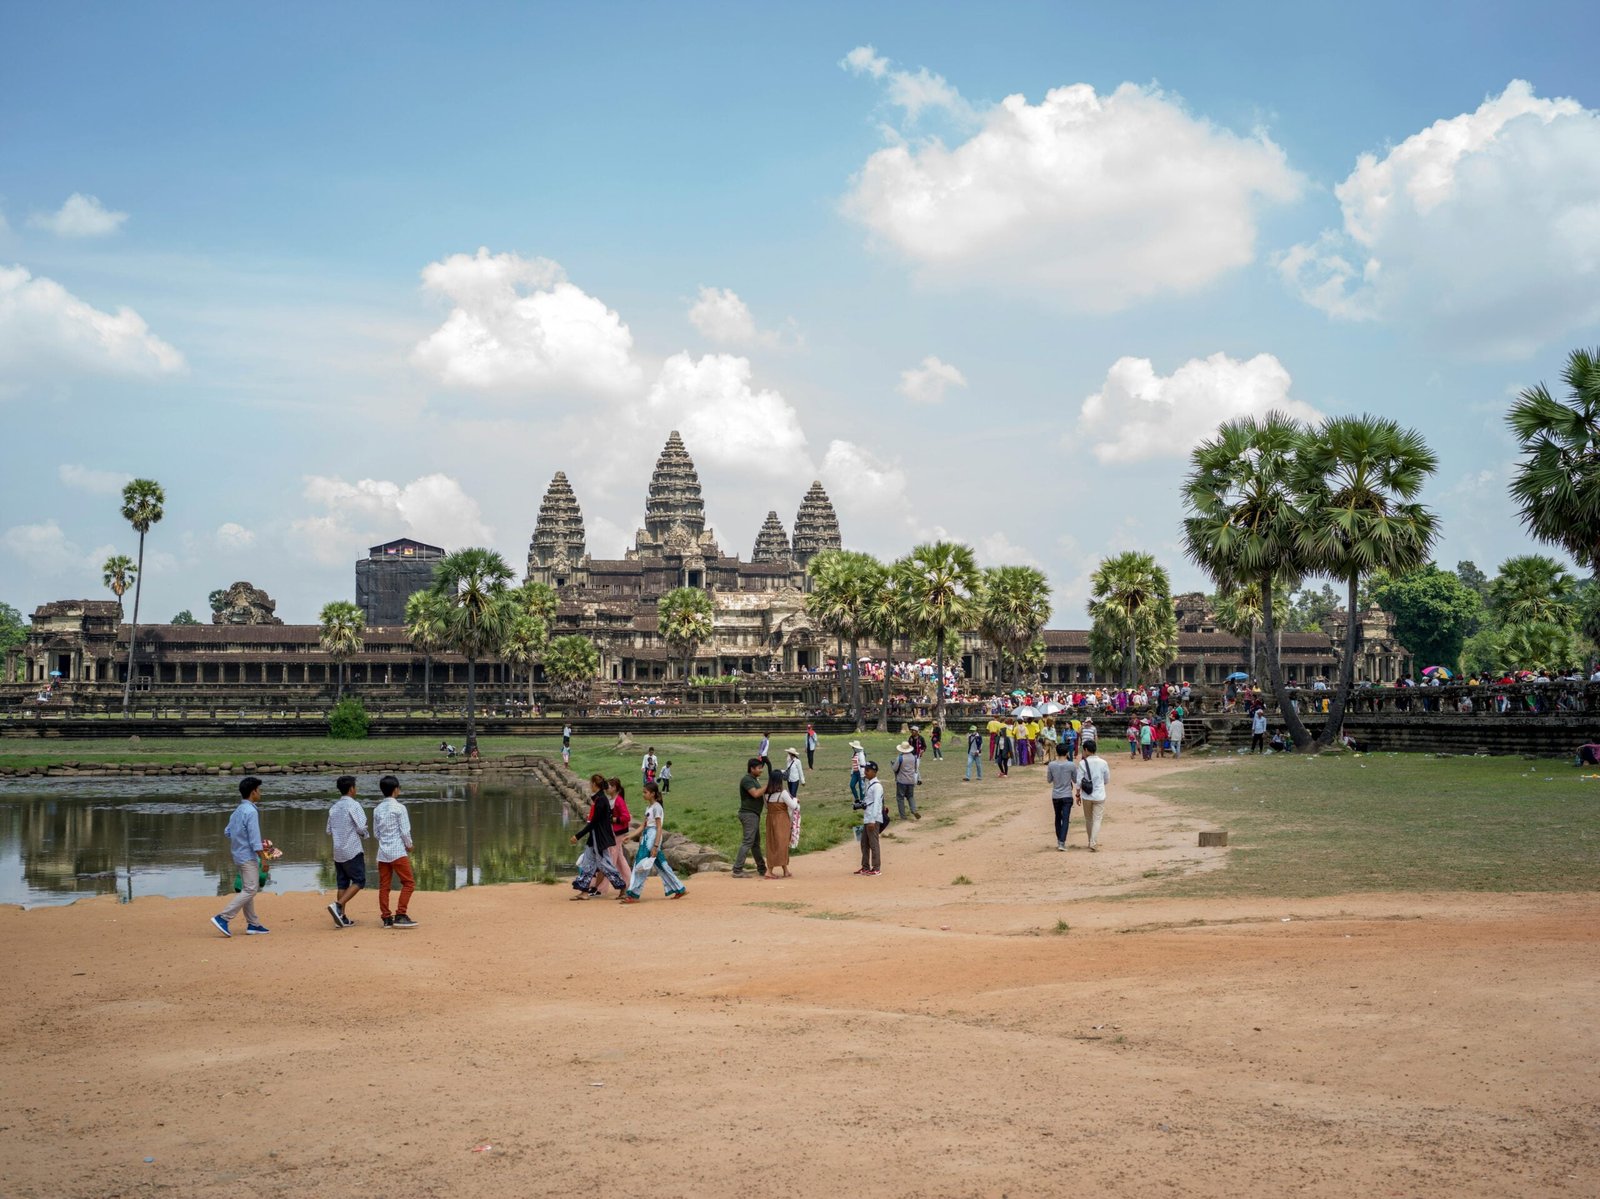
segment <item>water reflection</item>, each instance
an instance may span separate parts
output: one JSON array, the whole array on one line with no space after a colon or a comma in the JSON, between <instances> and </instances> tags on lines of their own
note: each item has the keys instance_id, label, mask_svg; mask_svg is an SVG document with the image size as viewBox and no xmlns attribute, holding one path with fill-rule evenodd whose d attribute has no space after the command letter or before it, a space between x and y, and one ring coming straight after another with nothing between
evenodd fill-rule
<instances>
[{"instance_id":1,"label":"water reflection","mask_svg":"<svg viewBox=\"0 0 1600 1199\"><path fill-rule=\"evenodd\" d=\"M222 831L238 799L231 779L71 779L0 782L0 903L57 904L88 895L214 896L232 892L234 871ZM412 856L418 888L433 891L546 877L570 867L571 853L564 830L566 815L556 795L531 780L510 776L470 782L419 774L400 776L417 846ZM273 864L269 891L333 889L334 873L325 823L334 794L330 779L314 776L274 776L263 782L262 830L285 854ZM377 776L360 776L358 791L369 816L378 799ZM376 887L375 841L366 845L370 882Z\"/></svg>"}]
</instances>

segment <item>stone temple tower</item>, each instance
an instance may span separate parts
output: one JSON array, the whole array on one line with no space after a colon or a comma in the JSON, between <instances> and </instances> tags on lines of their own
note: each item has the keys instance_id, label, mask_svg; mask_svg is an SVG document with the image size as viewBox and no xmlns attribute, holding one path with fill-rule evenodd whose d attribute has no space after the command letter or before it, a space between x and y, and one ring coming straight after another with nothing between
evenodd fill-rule
<instances>
[{"instance_id":1,"label":"stone temple tower","mask_svg":"<svg viewBox=\"0 0 1600 1199\"><path fill-rule=\"evenodd\" d=\"M752 563L787 563L791 561L791 556L788 536L775 511L769 511L763 525L759 531L751 557Z\"/></svg>"},{"instance_id":2,"label":"stone temple tower","mask_svg":"<svg viewBox=\"0 0 1600 1199\"><path fill-rule=\"evenodd\" d=\"M842 539L836 513L820 481L813 481L799 508L794 526L793 557L797 564L803 568L822 550L842 548Z\"/></svg>"},{"instance_id":3,"label":"stone temple tower","mask_svg":"<svg viewBox=\"0 0 1600 1199\"><path fill-rule=\"evenodd\" d=\"M636 536L636 554L662 556L668 551L679 553L699 547L715 547L706 528L701 488L696 469L677 430L673 430L657 460L647 492L645 526Z\"/></svg>"},{"instance_id":4,"label":"stone temple tower","mask_svg":"<svg viewBox=\"0 0 1600 1199\"><path fill-rule=\"evenodd\" d=\"M586 554L586 539L582 513L565 473L558 471L554 476L542 500L529 549L527 569L528 577L562 586L577 571Z\"/></svg>"}]
</instances>

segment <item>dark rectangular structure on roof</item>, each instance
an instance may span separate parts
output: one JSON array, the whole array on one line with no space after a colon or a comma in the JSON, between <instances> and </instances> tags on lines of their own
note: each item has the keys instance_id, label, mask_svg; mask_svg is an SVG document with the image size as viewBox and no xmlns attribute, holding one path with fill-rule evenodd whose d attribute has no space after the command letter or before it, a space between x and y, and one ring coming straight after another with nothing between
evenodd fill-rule
<instances>
[{"instance_id":1,"label":"dark rectangular structure on roof","mask_svg":"<svg viewBox=\"0 0 1600 1199\"><path fill-rule=\"evenodd\" d=\"M444 549L402 537L370 548L368 557L356 563L356 604L364 612L367 628L404 625L405 605L411 595L431 585L435 566L445 555Z\"/></svg>"}]
</instances>

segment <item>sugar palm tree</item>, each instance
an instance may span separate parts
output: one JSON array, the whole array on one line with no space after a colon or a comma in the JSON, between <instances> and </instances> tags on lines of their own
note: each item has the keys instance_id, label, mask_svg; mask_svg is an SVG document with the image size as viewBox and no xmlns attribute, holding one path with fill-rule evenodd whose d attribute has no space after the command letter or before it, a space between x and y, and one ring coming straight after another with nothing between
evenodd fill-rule
<instances>
[{"instance_id":1,"label":"sugar palm tree","mask_svg":"<svg viewBox=\"0 0 1600 1199\"><path fill-rule=\"evenodd\" d=\"M949 642L961 630L969 626L975 616L981 577L971 547L945 540L916 546L904 562L903 579L912 630L919 636L933 641L936 667L934 725L943 728L945 723L944 667Z\"/></svg>"},{"instance_id":2,"label":"sugar palm tree","mask_svg":"<svg viewBox=\"0 0 1600 1199\"><path fill-rule=\"evenodd\" d=\"M518 607L537 617L545 626L547 630L554 629L559 606L559 596L556 589L545 583L531 580L525 582L511 593L513 600Z\"/></svg>"},{"instance_id":3,"label":"sugar palm tree","mask_svg":"<svg viewBox=\"0 0 1600 1199\"><path fill-rule=\"evenodd\" d=\"M667 592L658 601L659 630L669 649L681 658L686 686L691 674L694 657L700 646L710 640L714 632L714 606L709 595L700 588L680 587Z\"/></svg>"},{"instance_id":4,"label":"sugar palm tree","mask_svg":"<svg viewBox=\"0 0 1600 1199\"><path fill-rule=\"evenodd\" d=\"M841 550L825 550L814 556L807 565L809 585L805 601L806 612L815 625L826 634L834 636L836 641L835 668L832 691L836 703L842 692L841 683L844 659L843 640L848 621L842 606L842 589L835 584L842 567Z\"/></svg>"},{"instance_id":5,"label":"sugar palm tree","mask_svg":"<svg viewBox=\"0 0 1600 1199\"><path fill-rule=\"evenodd\" d=\"M1212 576L1219 590L1229 590L1255 580L1261 587L1261 620L1269 676L1278 708L1297 747L1306 748L1312 739L1289 701L1275 640L1274 583L1303 573L1300 548L1303 511L1291 477L1295 454L1305 433L1299 421L1275 412L1261 418L1249 417L1223 423L1214 436L1194 449L1182 494L1189 514L1184 521L1185 546L1188 557Z\"/></svg>"},{"instance_id":6,"label":"sugar palm tree","mask_svg":"<svg viewBox=\"0 0 1600 1199\"><path fill-rule=\"evenodd\" d=\"M133 560L125 555L114 555L106 560L102 567L104 584L116 596L119 606L119 617L122 609L122 597L135 578L137 572Z\"/></svg>"},{"instance_id":7,"label":"sugar palm tree","mask_svg":"<svg viewBox=\"0 0 1600 1199\"><path fill-rule=\"evenodd\" d=\"M324 604L319 615L319 640L321 647L334 661L338 669L338 678L336 699L342 699L345 676L345 662L363 648L362 634L365 627L365 615L357 605L349 601L339 600Z\"/></svg>"},{"instance_id":8,"label":"sugar palm tree","mask_svg":"<svg viewBox=\"0 0 1600 1199\"><path fill-rule=\"evenodd\" d=\"M561 691L569 704L576 700L585 686L597 675L600 663L600 654L590 639L580 634L570 634L552 639L543 656L546 675Z\"/></svg>"},{"instance_id":9,"label":"sugar palm tree","mask_svg":"<svg viewBox=\"0 0 1600 1199\"><path fill-rule=\"evenodd\" d=\"M1258 640L1261 622L1261 588L1258 582L1249 582L1225 591L1217 597L1215 608L1218 625L1225 631L1249 643L1249 673L1258 679L1261 675L1261 654ZM1288 611L1293 583L1279 579L1274 585L1274 611ZM1278 646L1281 654L1281 626L1278 631Z\"/></svg>"},{"instance_id":10,"label":"sugar palm tree","mask_svg":"<svg viewBox=\"0 0 1600 1199\"><path fill-rule=\"evenodd\" d=\"M1398 575L1425 563L1439 526L1433 512L1415 500L1425 480L1437 469L1437 459L1419 433L1385 417L1366 415L1333 418L1304 433L1293 457L1292 482L1306 498L1298 545L1306 569L1335 576L1346 584L1347 620L1339 683L1317 745L1330 746L1339 738L1346 703L1354 682L1360 585L1364 579L1380 569Z\"/></svg>"},{"instance_id":11,"label":"sugar palm tree","mask_svg":"<svg viewBox=\"0 0 1600 1199\"><path fill-rule=\"evenodd\" d=\"M134 579L135 597L133 620L130 630L127 672L123 701L123 715L129 712L134 678L140 603L143 579L143 556L146 533L163 518L165 497L163 487L153 480L136 478L123 487L121 514L138 534L139 539Z\"/></svg>"},{"instance_id":12,"label":"sugar palm tree","mask_svg":"<svg viewBox=\"0 0 1600 1199\"><path fill-rule=\"evenodd\" d=\"M1175 650L1176 621L1168 572L1148 553L1129 551L1102 560L1091 577L1091 593L1088 607L1091 620L1107 639L1118 639L1125 648L1123 677L1127 686L1137 685L1141 675L1141 637L1156 651L1151 666L1165 666L1168 646Z\"/></svg>"},{"instance_id":13,"label":"sugar palm tree","mask_svg":"<svg viewBox=\"0 0 1600 1199\"><path fill-rule=\"evenodd\" d=\"M467 659L468 672L467 725L465 752L470 757L477 755L475 667L479 659L495 653L504 642L506 627L512 615L512 605L507 602L508 584L514 574L500 553L482 547L470 547L450 553L435 566L433 588L447 606L444 643Z\"/></svg>"},{"instance_id":14,"label":"sugar palm tree","mask_svg":"<svg viewBox=\"0 0 1600 1199\"><path fill-rule=\"evenodd\" d=\"M1509 489L1524 524L1536 538L1564 547L1582 566L1600 575L1600 349L1571 351L1563 374L1570 395L1565 400L1554 399L1543 383L1522 392L1507 414L1506 421L1521 443L1522 457Z\"/></svg>"},{"instance_id":15,"label":"sugar palm tree","mask_svg":"<svg viewBox=\"0 0 1600 1199\"><path fill-rule=\"evenodd\" d=\"M424 706L431 706L431 662L433 654L445 643L450 606L436 590L428 589L413 593L407 600L404 617L407 633L413 645L425 654L425 669Z\"/></svg>"},{"instance_id":16,"label":"sugar palm tree","mask_svg":"<svg viewBox=\"0 0 1600 1199\"><path fill-rule=\"evenodd\" d=\"M1042 571L1027 566L1002 566L988 569L982 573L977 617L980 633L995 646L999 657L998 669L1000 690L1006 686L1005 659L1008 651L1020 673L1023 658L1042 631L1051 611L1050 590L1047 578Z\"/></svg>"},{"instance_id":17,"label":"sugar palm tree","mask_svg":"<svg viewBox=\"0 0 1600 1199\"><path fill-rule=\"evenodd\" d=\"M908 581L905 560L901 559L889 565L884 572L880 586L866 597L864 616L873 636L884 648L885 657L877 731L887 732L889 727L889 710L892 692L895 661L895 640L911 631L911 612L907 598Z\"/></svg>"},{"instance_id":18,"label":"sugar palm tree","mask_svg":"<svg viewBox=\"0 0 1600 1199\"><path fill-rule=\"evenodd\" d=\"M1501 625L1544 623L1572 628L1577 618L1576 583L1563 565L1553 559L1539 555L1522 555L1510 558L1501 564L1498 575L1488 584L1489 603Z\"/></svg>"},{"instance_id":19,"label":"sugar palm tree","mask_svg":"<svg viewBox=\"0 0 1600 1199\"><path fill-rule=\"evenodd\" d=\"M531 711L534 701L534 667L539 660L548 642L548 628L540 617L529 611L514 611L505 632L505 639L501 647L501 656L514 667L526 668L528 683L528 703Z\"/></svg>"},{"instance_id":20,"label":"sugar palm tree","mask_svg":"<svg viewBox=\"0 0 1600 1199\"><path fill-rule=\"evenodd\" d=\"M860 641L871 636L870 607L873 596L883 588L887 568L871 555L856 551L830 550L818 555L811 564L815 587L813 592L814 602L808 596L808 610L826 614L831 627L848 642L851 680L851 710L857 732L863 728L859 673Z\"/></svg>"}]
</instances>

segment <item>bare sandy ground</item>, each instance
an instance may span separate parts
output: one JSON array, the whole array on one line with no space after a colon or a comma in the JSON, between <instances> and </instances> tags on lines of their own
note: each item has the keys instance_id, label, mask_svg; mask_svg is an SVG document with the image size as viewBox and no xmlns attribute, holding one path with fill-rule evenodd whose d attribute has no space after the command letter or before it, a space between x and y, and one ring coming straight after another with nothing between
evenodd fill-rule
<instances>
[{"instance_id":1,"label":"bare sandy ground","mask_svg":"<svg viewBox=\"0 0 1600 1199\"><path fill-rule=\"evenodd\" d=\"M1311 901L1139 899L1147 871L1215 869L1229 851L1194 849L1196 827L1170 806L1132 792L1121 769L1099 853L1056 853L1038 769L965 787L953 760L929 766L925 820L892 827L882 877L856 878L853 847L798 859L792 882L695 877L688 899L667 903L653 881L642 905L569 901L569 888L525 885L417 896L415 932L381 931L371 893L356 901L361 927L337 932L312 893L264 897L270 937L221 939L206 925L214 901L98 900L51 910L0 909L0 1195L23 1197L156 1195L411 1196L653 1195L1569 1196L1600 1194L1600 1006L1597 896L1362 895Z\"/></svg>"}]
</instances>

